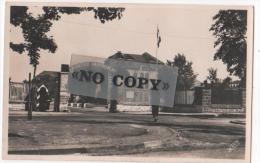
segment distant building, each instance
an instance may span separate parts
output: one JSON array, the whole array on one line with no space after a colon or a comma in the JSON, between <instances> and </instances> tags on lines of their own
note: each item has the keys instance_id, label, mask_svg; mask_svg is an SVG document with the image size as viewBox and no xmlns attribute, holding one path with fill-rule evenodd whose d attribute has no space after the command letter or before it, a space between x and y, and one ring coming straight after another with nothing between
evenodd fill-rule
<instances>
[{"instance_id":1,"label":"distant building","mask_svg":"<svg viewBox=\"0 0 260 163\"><path fill-rule=\"evenodd\" d=\"M229 83L229 87L232 88L239 88L240 86L241 81L237 80L236 81L232 81Z\"/></svg>"},{"instance_id":2,"label":"distant building","mask_svg":"<svg viewBox=\"0 0 260 163\"><path fill-rule=\"evenodd\" d=\"M117 101L119 104L134 105L149 105L150 103L150 96L149 92L142 89L136 88L131 88L123 87L119 89L118 90L120 95L118 97ZM141 55L124 53L120 52L118 52L113 55L107 58L109 59L122 60L126 61L130 61L142 63L155 64L164 64L163 62L157 59L148 53L144 53ZM132 68L127 70L127 72L130 76L147 78L148 79L157 77L157 71L151 71L147 64L139 64L139 66L132 67Z\"/></svg>"},{"instance_id":3,"label":"distant building","mask_svg":"<svg viewBox=\"0 0 260 163\"><path fill-rule=\"evenodd\" d=\"M137 54L133 54L123 53L119 51L120 52L118 52L113 55L107 58L110 59L120 59L130 61L146 63L155 64L164 64L163 62L157 59L148 53L146 52L141 55Z\"/></svg>"},{"instance_id":4,"label":"distant building","mask_svg":"<svg viewBox=\"0 0 260 163\"><path fill-rule=\"evenodd\" d=\"M24 103L26 96L28 93L29 88L28 87L28 83L26 82L12 82L10 79L9 84L9 103Z\"/></svg>"}]
</instances>

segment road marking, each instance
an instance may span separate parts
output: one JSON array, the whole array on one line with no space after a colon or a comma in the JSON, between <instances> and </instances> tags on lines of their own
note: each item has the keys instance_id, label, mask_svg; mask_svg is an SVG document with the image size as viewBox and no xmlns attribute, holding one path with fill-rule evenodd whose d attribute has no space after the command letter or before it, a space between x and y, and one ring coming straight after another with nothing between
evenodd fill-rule
<instances>
[{"instance_id":1,"label":"road marking","mask_svg":"<svg viewBox=\"0 0 260 163\"><path fill-rule=\"evenodd\" d=\"M130 124L131 127L138 128L146 128L146 126L133 124Z\"/></svg>"},{"instance_id":2,"label":"road marking","mask_svg":"<svg viewBox=\"0 0 260 163\"><path fill-rule=\"evenodd\" d=\"M156 140L154 141L148 141L144 142L145 149L146 148L151 148L149 149L157 148L162 146L162 141L160 140Z\"/></svg>"}]
</instances>

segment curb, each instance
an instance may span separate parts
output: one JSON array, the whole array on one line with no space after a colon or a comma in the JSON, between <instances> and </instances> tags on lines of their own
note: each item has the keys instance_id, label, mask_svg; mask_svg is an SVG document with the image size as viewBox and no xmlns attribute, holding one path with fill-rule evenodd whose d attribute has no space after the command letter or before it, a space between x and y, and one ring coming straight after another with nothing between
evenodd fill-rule
<instances>
[{"instance_id":1,"label":"curb","mask_svg":"<svg viewBox=\"0 0 260 163\"><path fill-rule=\"evenodd\" d=\"M79 153L88 153L92 154L97 153L108 153L109 155L108 150L110 153L113 152L113 154L123 152L121 151L130 153L137 152L141 150L145 150L145 146L143 142L142 144L129 145L111 146L93 147L84 147L66 148L59 148L53 149L55 148L43 149L26 149L14 150L10 150L9 149L8 154L13 154L26 155L30 154L31 155L55 155ZM132 151L129 150L134 150Z\"/></svg>"},{"instance_id":2,"label":"curb","mask_svg":"<svg viewBox=\"0 0 260 163\"><path fill-rule=\"evenodd\" d=\"M163 112L159 112L159 116L180 116L193 117L197 117L214 118L230 118L239 117L244 118L245 116L245 114L243 113L239 114L241 113L236 114L230 113L224 113L226 114L222 113L177 113ZM119 113L128 114L145 115L150 115L153 113L149 112L121 112Z\"/></svg>"},{"instance_id":3,"label":"curb","mask_svg":"<svg viewBox=\"0 0 260 163\"><path fill-rule=\"evenodd\" d=\"M149 152L161 150L164 151L185 151L190 150L195 147L191 145L176 146L174 147L167 146L167 144L161 144L158 146L148 146L145 142L140 144L130 145L109 146L91 147L85 147L65 148L55 148L57 149L52 148L46 149L32 149L10 150L9 149L8 154L19 155L55 155L74 154L78 154L76 153L84 154L88 154L91 156L121 155L132 154ZM220 144L218 145L212 145L207 147L203 146L198 146L197 145L196 150L203 149L211 149L222 148L226 147L226 144Z\"/></svg>"},{"instance_id":4,"label":"curb","mask_svg":"<svg viewBox=\"0 0 260 163\"><path fill-rule=\"evenodd\" d=\"M230 121L230 123L244 125L246 125L246 122L245 121L237 120L232 120L234 121Z\"/></svg>"}]
</instances>

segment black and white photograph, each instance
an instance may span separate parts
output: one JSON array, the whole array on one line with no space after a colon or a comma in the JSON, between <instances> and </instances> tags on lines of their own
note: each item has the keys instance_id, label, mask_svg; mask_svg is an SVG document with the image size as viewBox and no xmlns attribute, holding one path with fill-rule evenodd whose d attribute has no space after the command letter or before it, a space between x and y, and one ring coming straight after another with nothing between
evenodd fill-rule
<instances>
[{"instance_id":1,"label":"black and white photograph","mask_svg":"<svg viewBox=\"0 0 260 163\"><path fill-rule=\"evenodd\" d=\"M251 119L253 43L253 6L157 4L95 3L69 3L61 2L51 3L37 2L7 1L5 5L5 31L4 76L3 155L5 159L83 160L110 161L174 162L230 162L249 163L251 150Z\"/></svg>"}]
</instances>

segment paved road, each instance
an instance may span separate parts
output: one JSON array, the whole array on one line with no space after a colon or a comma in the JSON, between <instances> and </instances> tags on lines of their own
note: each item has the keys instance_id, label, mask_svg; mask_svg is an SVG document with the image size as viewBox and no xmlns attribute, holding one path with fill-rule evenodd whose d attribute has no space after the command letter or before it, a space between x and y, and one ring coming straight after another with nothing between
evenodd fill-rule
<instances>
[{"instance_id":1,"label":"paved road","mask_svg":"<svg viewBox=\"0 0 260 163\"><path fill-rule=\"evenodd\" d=\"M181 116L166 114L159 116L159 121L154 123L151 115L145 114L115 113L104 112L101 108L100 111L79 110L69 113L33 113L33 121L26 121L26 112L16 111L11 112L9 118L10 127L9 128L9 151L15 151L33 149L75 148L83 145L90 152L86 152L87 155L108 155L121 154L119 155L132 154L138 156L161 155L159 156L169 155L174 156L197 157L230 158L244 158L245 140L245 125L229 123L236 118L209 118L206 116Z\"/></svg>"}]
</instances>

